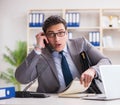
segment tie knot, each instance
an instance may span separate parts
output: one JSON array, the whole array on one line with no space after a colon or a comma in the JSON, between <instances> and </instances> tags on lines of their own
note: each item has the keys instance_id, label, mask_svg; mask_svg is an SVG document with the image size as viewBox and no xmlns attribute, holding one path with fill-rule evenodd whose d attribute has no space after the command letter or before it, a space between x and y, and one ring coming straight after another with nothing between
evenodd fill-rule
<instances>
[{"instance_id":1,"label":"tie knot","mask_svg":"<svg viewBox=\"0 0 120 105\"><path fill-rule=\"evenodd\" d=\"M62 55L63 55L63 51L62 51L60 52L58 53Z\"/></svg>"}]
</instances>

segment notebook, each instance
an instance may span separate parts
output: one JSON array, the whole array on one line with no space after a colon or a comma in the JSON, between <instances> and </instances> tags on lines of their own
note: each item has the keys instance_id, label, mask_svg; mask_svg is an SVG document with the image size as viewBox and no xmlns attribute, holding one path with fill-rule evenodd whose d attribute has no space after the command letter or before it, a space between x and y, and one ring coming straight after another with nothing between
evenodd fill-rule
<instances>
[{"instance_id":1,"label":"notebook","mask_svg":"<svg viewBox=\"0 0 120 105\"><path fill-rule=\"evenodd\" d=\"M96 100L107 100L120 99L120 81L119 83L120 79L120 65L103 65L101 66L100 67L100 71L102 82L103 82L104 90L105 93L103 94L97 94L93 96L84 97L83 99Z\"/></svg>"}]
</instances>

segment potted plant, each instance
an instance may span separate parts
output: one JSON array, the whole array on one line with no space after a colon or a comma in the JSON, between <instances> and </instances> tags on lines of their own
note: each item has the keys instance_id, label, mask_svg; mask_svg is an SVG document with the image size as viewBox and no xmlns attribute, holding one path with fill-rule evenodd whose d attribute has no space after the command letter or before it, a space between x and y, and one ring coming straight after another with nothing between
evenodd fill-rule
<instances>
[{"instance_id":1,"label":"potted plant","mask_svg":"<svg viewBox=\"0 0 120 105\"><path fill-rule=\"evenodd\" d=\"M15 50L12 51L10 48L6 47L7 53L9 54L3 54L3 57L5 61L11 65L12 66L8 68L6 72L0 72L0 78L4 80L9 83L12 83L15 87L16 85L16 88L18 91L22 89L21 88L20 84L16 79L14 73L15 75L15 71L18 66L23 62L27 55L27 43L24 41L17 41L17 44L15 45L17 45L15 49Z\"/></svg>"}]
</instances>

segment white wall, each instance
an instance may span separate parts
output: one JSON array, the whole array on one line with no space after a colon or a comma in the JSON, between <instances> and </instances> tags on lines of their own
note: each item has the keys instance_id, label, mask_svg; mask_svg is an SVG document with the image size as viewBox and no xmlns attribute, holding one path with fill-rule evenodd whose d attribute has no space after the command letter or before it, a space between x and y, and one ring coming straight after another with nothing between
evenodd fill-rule
<instances>
[{"instance_id":1,"label":"white wall","mask_svg":"<svg viewBox=\"0 0 120 105\"><path fill-rule=\"evenodd\" d=\"M5 46L7 46L11 49L14 49L16 41L19 40L26 40L27 28L26 22L27 12L30 9L52 9L73 8L119 8L120 6L120 1L118 0L82 0L0 0L0 71L2 70L6 70L7 66L5 65L8 65L4 62L2 56L4 52L5 54Z\"/></svg>"}]
</instances>

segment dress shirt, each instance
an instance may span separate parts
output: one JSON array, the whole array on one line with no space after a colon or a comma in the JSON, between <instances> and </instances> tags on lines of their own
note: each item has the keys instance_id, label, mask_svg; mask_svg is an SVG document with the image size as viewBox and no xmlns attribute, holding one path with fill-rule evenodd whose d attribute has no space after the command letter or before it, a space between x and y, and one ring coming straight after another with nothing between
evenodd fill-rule
<instances>
[{"instance_id":1,"label":"dress shirt","mask_svg":"<svg viewBox=\"0 0 120 105\"><path fill-rule=\"evenodd\" d=\"M63 75L61 65L61 59L62 57L59 53L59 52L54 51L52 54L55 64L58 74L59 81L60 85L60 88L58 92L59 92L63 91L66 87ZM67 45L63 50L63 53L66 58L67 61L72 75L73 79L76 77L78 77L79 79L80 75L73 61L72 60L72 59L67 49Z\"/></svg>"}]
</instances>

